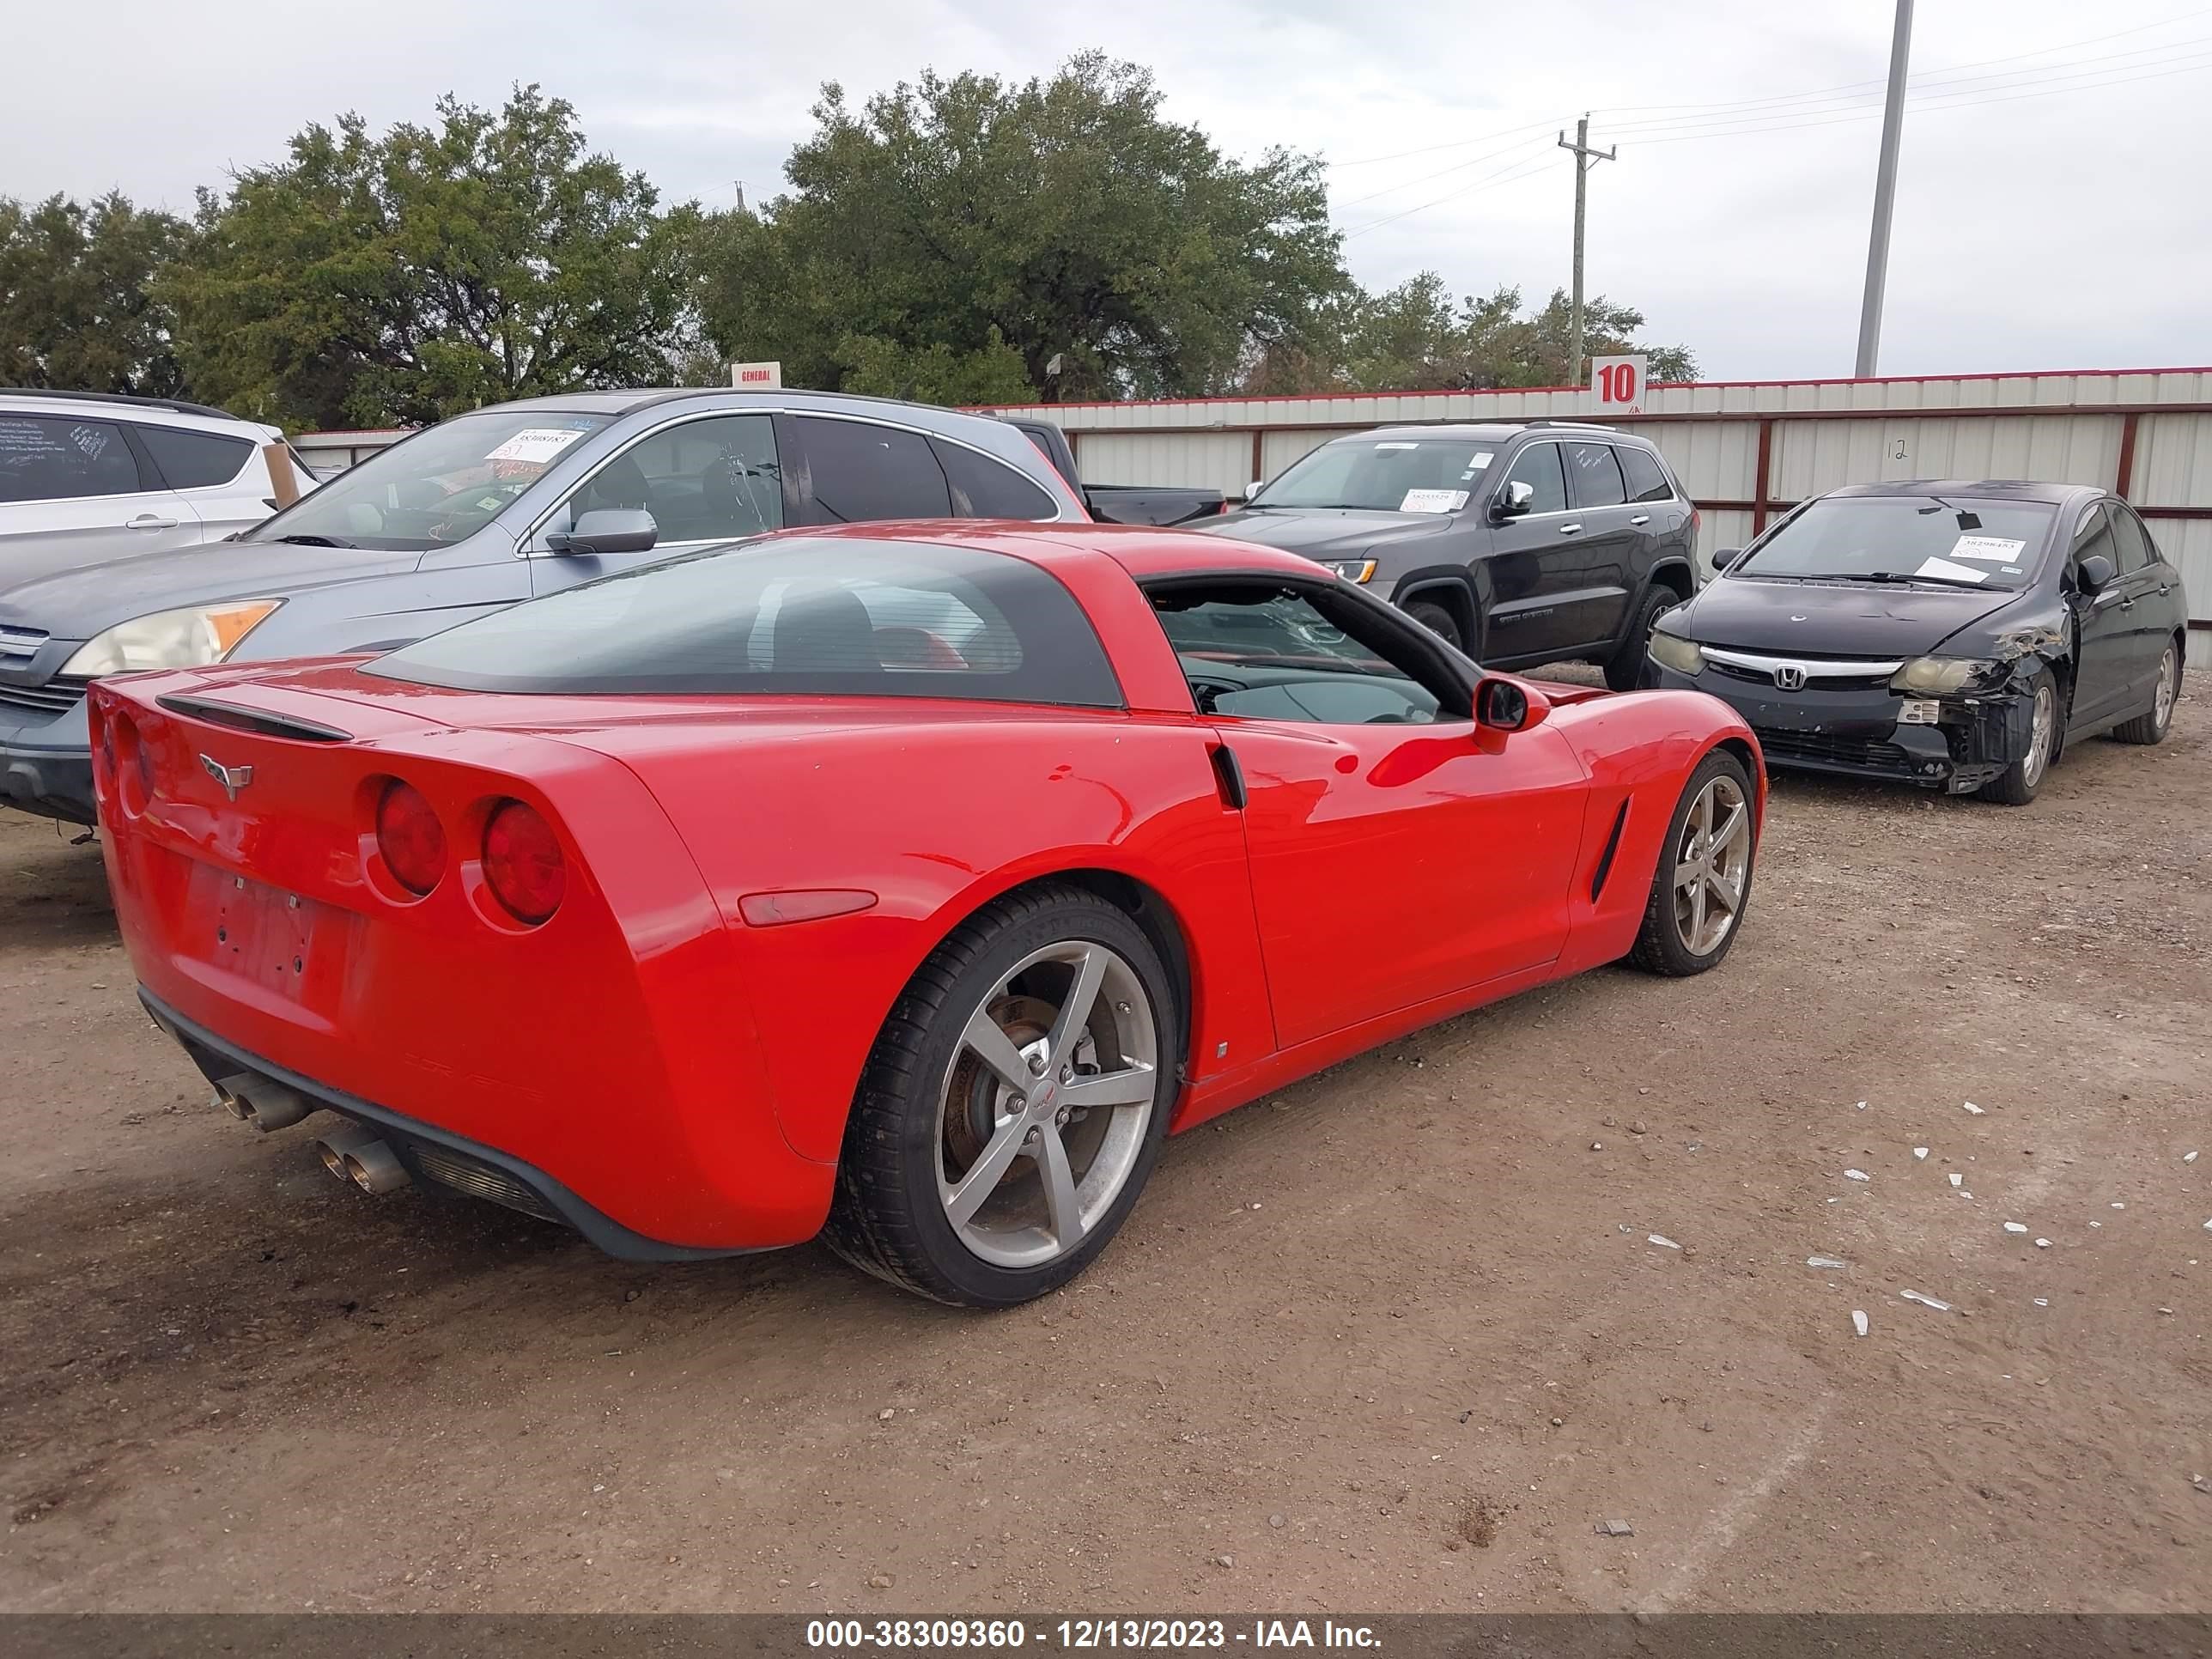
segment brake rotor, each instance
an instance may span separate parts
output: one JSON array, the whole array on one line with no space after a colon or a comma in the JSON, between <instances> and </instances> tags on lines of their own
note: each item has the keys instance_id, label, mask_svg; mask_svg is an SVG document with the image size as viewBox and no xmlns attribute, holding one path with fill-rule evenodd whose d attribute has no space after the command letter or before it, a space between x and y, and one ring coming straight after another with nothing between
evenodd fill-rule
<instances>
[{"instance_id":1,"label":"brake rotor","mask_svg":"<svg viewBox=\"0 0 2212 1659\"><path fill-rule=\"evenodd\" d=\"M995 1125L999 1099L1006 1086L970 1052L963 1050L951 1076L944 1112L944 1140L950 1166L963 1173L984 1151ZM985 1011L1018 1050L1048 1037L1058 1010L1040 997L1009 994L988 1005Z\"/></svg>"}]
</instances>

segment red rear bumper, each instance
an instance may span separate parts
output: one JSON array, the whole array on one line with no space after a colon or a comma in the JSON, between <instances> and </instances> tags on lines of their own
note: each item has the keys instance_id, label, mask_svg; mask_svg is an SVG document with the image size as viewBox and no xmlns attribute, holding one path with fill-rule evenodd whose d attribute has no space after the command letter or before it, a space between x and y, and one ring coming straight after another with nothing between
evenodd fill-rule
<instances>
[{"instance_id":1,"label":"red rear bumper","mask_svg":"<svg viewBox=\"0 0 2212 1659\"><path fill-rule=\"evenodd\" d=\"M789 1245L817 1232L828 1210L835 1167L795 1153L779 1127L732 939L686 848L641 782L617 762L545 738L433 729L331 745L268 744L164 715L141 681L94 690L96 720L119 708L156 757L153 793L101 786L101 836L119 925L148 1004L206 1069L253 1071L390 1133L398 1149L432 1146L511 1176L549 1210L617 1255L680 1255ZM492 916L469 849L489 799L523 798L552 822L568 848L570 889L556 915L534 928ZM362 777L401 776L433 800L455 846L456 868L424 898L397 894L364 871ZM257 767L253 782L228 801L195 763L199 748ZM512 1202L495 1179L445 1182Z\"/></svg>"}]
</instances>

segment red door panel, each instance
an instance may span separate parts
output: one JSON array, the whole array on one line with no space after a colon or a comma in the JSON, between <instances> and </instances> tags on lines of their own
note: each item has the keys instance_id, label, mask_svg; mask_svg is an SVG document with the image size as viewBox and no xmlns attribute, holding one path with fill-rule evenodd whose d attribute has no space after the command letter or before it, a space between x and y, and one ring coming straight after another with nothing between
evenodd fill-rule
<instances>
[{"instance_id":1,"label":"red door panel","mask_svg":"<svg viewBox=\"0 0 2212 1659\"><path fill-rule=\"evenodd\" d=\"M1254 893L1279 1044L1285 1047L1558 957L1567 929L1568 895L1582 828L1586 775L1567 741L1542 726L1504 737L1460 721L1416 728L1220 720L1213 725L1238 760L1249 795L1244 814Z\"/></svg>"}]
</instances>

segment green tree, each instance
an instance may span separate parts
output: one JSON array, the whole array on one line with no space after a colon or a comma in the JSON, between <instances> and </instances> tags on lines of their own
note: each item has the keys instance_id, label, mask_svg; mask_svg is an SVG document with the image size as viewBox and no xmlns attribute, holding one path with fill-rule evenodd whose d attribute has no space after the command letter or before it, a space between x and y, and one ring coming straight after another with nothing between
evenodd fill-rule
<instances>
[{"instance_id":1,"label":"green tree","mask_svg":"<svg viewBox=\"0 0 2212 1659\"><path fill-rule=\"evenodd\" d=\"M1467 296L1455 302L1439 275L1424 272L1394 288L1363 297L1339 312L1334 349L1306 361L1289 377L1297 384L1268 387L1278 390L1474 390L1560 386L1570 383L1571 302L1564 291L1555 291L1542 309L1523 315L1520 289L1503 285L1487 296ZM1686 348L1635 343L1645 320L1640 311L1598 297L1585 305L1585 352L1591 356L1648 352L1653 382L1693 380L1698 371L1694 357Z\"/></svg>"},{"instance_id":2,"label":"green tree","mask_svg":"<svg viewBox=\"0 0 2212 1659\"><path fill-rule=\"evenodd\" d=\"M166 212L137 210L123 196L112 193L86 204L56 195L33 206L0 198L0 385L175 397L182 389L168 311L153 295L154 280L176 251L184 227Z\"/></svg>"},{"instance_id":3,"label":"green tree","mask_svg":"<svg viewBox=\"0 0 2212 1659\"><path fill-rule=\"evenodd\" d=\"M1198 128L1166 121L1149 71L1093 52L1073 58L1051 77L1015 84L982 75L923 76L852 111L834 83L814 108L817 130L788 159L789 191L751 214L719 220L703 266L702 306L713 336L731 357L781 359L792 384L962 402L1200 394L1235 388L1257 356L1311 340L1332 301L1350 295L1317 161L1277 149L1249 167L1223 156Z\"/></svg>"},{"instance_id":4,"label":"green tree","mask_svg":"<svg viewBox=\"0 0 2212 1659\"><path fill-rule=\"evenodd\" d=\"M199 394L289 425L373 425L427 422L499 399L586 388L665 383L678 374L686 343L688 263L699 216L690 205L662 213L653 187L605 155L588 154L571 105L519 87L497 115L445 97L432 125L399 125L377 138L357 114L309 127L292 139L288 161L241 173L227 195L204 192L189 247L163 289L178 312L180 357Z\"/></svg>"}]
</instances>

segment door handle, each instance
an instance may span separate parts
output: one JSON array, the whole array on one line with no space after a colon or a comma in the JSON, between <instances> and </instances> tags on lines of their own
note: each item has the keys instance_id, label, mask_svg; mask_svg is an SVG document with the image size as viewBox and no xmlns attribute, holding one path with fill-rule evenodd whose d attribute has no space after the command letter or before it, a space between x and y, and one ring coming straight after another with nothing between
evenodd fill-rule
<instances>
[{"instance_id":1,"label":"door handle","mask_svg":"<svg viewBox=\"0 0 2212 1659\"><path fill-rule=\"evenodd\" d=\"M127 521L125 527L134 529L165 529L176 527L179 520L174 518L160 516L151 513L143 513Z\"/></svg>"},{"instance_id":2,"label":"door handle","mask_svg":"<svg viewBox=\"0 0 2212 1659\"><path fill-rule=\"evenodd\" d=\"M1632 517L1629 522L1633 526L1641 526L1650 522L1650 514L1639 514Z\"/></svg>"},{"instance_id":3,"label":"door handle","mask_svg":"<svg viewBox=\"0 0 2212 1659\"><path fill-rule=\"evenodd\" d=\"M1565 535L1578 533L1582 531L1583 526L1578 523L1571 523L1559 526L1559 533Z\"/></svg>"}]
</instances>

